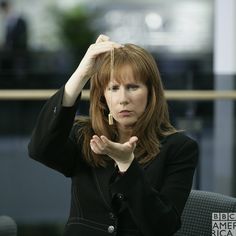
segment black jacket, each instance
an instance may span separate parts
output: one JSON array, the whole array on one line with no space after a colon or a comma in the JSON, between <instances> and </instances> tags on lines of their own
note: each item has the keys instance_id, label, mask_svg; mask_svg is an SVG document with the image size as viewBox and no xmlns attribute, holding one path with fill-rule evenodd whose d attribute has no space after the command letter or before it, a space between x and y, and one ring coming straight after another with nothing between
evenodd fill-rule
<instances>
[{"instance_id":1,"label":"black jacket","mask_svg":"<svg viewBox=\"0 0 236 236\"><path fill-rule=\"evenodd\" d=\"M142 167L135 159L124 175L117 177L117 171L113 161L109 162L106 168L95 168L88 165L82 158L80 144L77 144L75 138L76 126L72 128L77 107L77 103L72 107L62 107L63 87L51 98L47 101L40 114L29 145L29 155L34 159L41 162L50 167L57 170L72 179L71 196L71 208L70 215L65 230L65 235L70 236L104 236L108 235L129 236L133 235L152 236L163 236L172 235L181 226L180 217L192 185L192 180L198 157L198 147L195 141L181 133L173 134L162 140L162 145L161 150L156 159Z\"/></svg>"}]
</instances>

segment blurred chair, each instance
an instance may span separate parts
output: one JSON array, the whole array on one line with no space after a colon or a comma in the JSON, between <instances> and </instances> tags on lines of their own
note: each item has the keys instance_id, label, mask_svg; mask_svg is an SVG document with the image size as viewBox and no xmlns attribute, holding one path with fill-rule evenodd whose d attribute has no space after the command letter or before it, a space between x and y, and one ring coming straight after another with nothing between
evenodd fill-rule
<instances>
[{"instance_id":1,"label":"blurred chair","mask_svg":"<svg viewBox=\"0 0 236 236\"><path fill-rule=\"evenodd\" d=\"M0 216L0 236L16 236L17 234L17 226L15 222L11 217L7 216Z\"/></svg>"},{"instance_id":2,"label":"blurred chair","mask_svg":"<svg viewBox=\"0 0 236 236\"><path fill-rule=\"evenodd\" d=\"M182 219L182 225L180 229L174 236L208 236L212 235L212 213L228 212L235 213L236 211L236 198L231 197L217 193L196 190L192 190L188 199L185 206L181 219Z\"/></svg>"}]
</instances>

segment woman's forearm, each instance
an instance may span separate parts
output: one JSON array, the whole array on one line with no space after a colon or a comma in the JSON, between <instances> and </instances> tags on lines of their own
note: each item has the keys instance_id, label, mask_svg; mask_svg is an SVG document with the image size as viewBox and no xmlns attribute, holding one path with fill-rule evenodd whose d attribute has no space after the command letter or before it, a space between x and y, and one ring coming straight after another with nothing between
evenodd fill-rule
<instances>
[{"instance_id":1,"label":"woman's forearm","mask_svg":"<svg viewBox=\"0 0 236 236\"><path fill-rule=\"evenodd\" d=\"M74 73L72 75L65 85L64 93L62 103L63 106L68 107L73 106L78 96L82 91L83 87L84 87L88 80L82 73L79 67L78 67Z\"/></svg>"}]
</instances>

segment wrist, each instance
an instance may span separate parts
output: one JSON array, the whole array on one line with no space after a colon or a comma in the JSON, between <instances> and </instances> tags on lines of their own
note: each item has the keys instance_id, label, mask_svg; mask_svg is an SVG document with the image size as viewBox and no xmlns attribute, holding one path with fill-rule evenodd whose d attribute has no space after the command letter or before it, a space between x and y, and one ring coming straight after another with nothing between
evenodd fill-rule
<instances>
[{"instance_id":1,"label":"wrist","mask_svg":"<svg viewBox=\"0 0 236 236\"><path fill-rule=\"evenodd\" d=\"M78 67L77 68L73 74L72 74L71 78L73 78L74 82L75 80L77 84L79 80L80 81L79 84L82 84L84 86L90 78L90 76L84 71Z\"/></svg>"},{"instance_id":2,"label":"wrist","mask_svg":"<svg viewBox=\"0 0 236 236\"><path fill-rule=\"evenodd\" d=\"M134 155L133 152L130 158L129 158L125 161L116 161L116 163L118 167L120 173L122 173L126 172L129 167L134 159Z\"/></svg>"}]
</instances>

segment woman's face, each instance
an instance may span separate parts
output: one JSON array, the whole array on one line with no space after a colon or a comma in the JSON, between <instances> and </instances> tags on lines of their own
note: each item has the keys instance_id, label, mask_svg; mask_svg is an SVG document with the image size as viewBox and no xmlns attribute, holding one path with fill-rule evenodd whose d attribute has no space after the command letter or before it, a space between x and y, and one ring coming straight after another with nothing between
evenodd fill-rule
<instances>
[{"instance_id":1,"label":"woman's face","mask_svg":"<svg viewBox=\"0 0 236 236\"><path fill-rule=\"evenodd\" d=\"M108 86L105 90L104 95L110 112L117 123L118 127L132 127L136 123L140 116L144 113L147 103L148 93L148 89L146 85L140 81L135 81L132 71L131 67L125 65L120 71L123 83L118 83L115 79L109 82Z\"/></svg>"}]
</instances>

